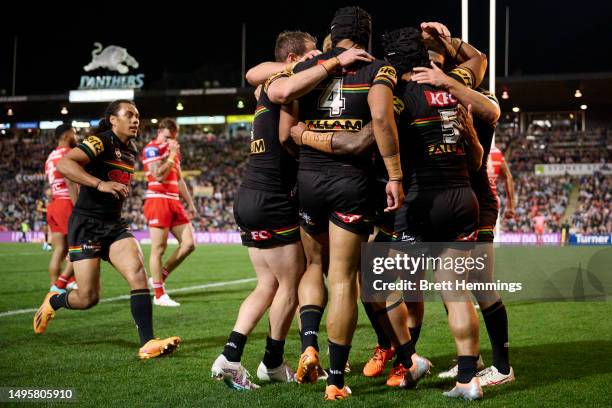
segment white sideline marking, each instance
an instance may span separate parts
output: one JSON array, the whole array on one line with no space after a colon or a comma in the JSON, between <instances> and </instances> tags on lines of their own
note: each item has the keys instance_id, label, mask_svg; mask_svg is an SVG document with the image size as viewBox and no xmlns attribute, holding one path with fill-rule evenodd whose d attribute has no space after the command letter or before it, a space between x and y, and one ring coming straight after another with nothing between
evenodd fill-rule
<instances>
[{"instance_id":1,"label":"white sideline marking","mask_svg":"<svg viewBox=\"0 0 612 408\"><path fill-rule=\"evenodd\" d=\"M252 282L258 280L255 278L246 278L237 280L229 281L217 282L199 285L180 288L166 291L170 294L174 293L178 293L210 288L230 285L244 283ZM17 309L19 310L8 311L0 313L0 318L3 317L36 312L39 309ZM111 302L121 300L126 300L130 298L130 295L124 295L120 296L110 298L102 299L101 298L100 302Z\"/></svg>"}]
</instances>

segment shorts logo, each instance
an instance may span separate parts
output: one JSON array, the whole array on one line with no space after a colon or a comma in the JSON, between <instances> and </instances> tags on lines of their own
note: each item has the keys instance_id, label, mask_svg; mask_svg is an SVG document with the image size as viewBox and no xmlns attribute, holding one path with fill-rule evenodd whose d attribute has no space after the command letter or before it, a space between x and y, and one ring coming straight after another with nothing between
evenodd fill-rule
<instances>
[{"instance_id":1,"label":"shorts logo","mask_svg":"<svg viewBox=\"0 0 612 408\"><path fill-rule=\"evenodd\" d=\"M83 142L84 145L96 156L97 156L104 151L104 146L102 140L96 136L88 136Z\"/></svg>"},{"instance_id":2,"label":"shorts logo","mask_svg":"<svg viewBox=\"0 0 612 408\"><path fill-rule=\"evenodd\" d=\"M311 217L305 212L301 211L299 211L298 216L308 225L314 225L314 222L313 222Z\"/></svg>"},{"instance_id":3,"label":"shorts logo","mask_svg":"<svg viewBox=\"0 0 612 408\"><path fill-rule=\"evenodd\" d=\"M262 231L251 231L251 238L255 241L263 241L272 238L272 236L269 231L264 230L260 230Z\"/></svg>"},{"instance_id":4,"label":"shorts logo","mask_svg":"<svg viewBox=\"0 0 612 408\"><path fill-rule=\"evenodd\" d=\"M412 235L408 235L406 232L402 232L402 234L400 238L400 241L405 242L417 242L417 240L416 236Z\"/></svg>"},{"instance_id":5,"label":"shorts logo","mask_svg":"<svg viewBox=\"0 0 612 408\"><path fill-rule=\"evenodd\" d=\"M250 154L258 154L265 153L266 149L265 146L264 139L259 139L251 141L250 148Z\"/></svg>"},{"instance_id":6,"label":"shorts logo","mask_svg":"<svg viewBox=\"0 0 612 408\"><path fill-rule=\"evenodd\" d=\"M334 131L338 130L353 131L358 131L362 129L362 120L358 119L321 119L317 120L305 120L308 129L313 130L330 130Z\"/></svg>"},{"instance_id":7,"label":"shorts logo","mask_svg":"<svg viewBox=\"0 0 612 408\"><path fill-rule=\"evenodd\" d=\"M344 214L339 212L335 212L335 213L343 222L348 223L355 223L361 221L363 217L363 215L349 214Z\"/></svg>"},{"instance_id":8,"label":"shorts logo","mask_svg":"<svg viewBox=\"0 0 612 408\"><path fill-rule=\"evenodd\" d=\"M427 103L430 107L440 107L455 106L458 102L456 98L449 93L445 91L434 91L436 92L428 91L424 91L424 95L426 99Z\"/></svg>"},{"instance_id":9,"label":"shorts logo","mask_svg":"<svg viewBox=\"0 0 612 408\"><path fill-rule=\"evenodd\" d=\"M88 251L95 252L101 250L101 244L97 243L87 242L89 243L85 243L81 246L83 250L84 251Z\"/></svg>"},{"instance_id":10,"label":"shorts logo","mask_svg":"<svg viewBox=\"0 0 612 408\"><path fill-rule=\"evenodd\" d=\"M158 224L159 222L159 220L157 219L153 219L149 221L150 226L151 225Z\"/></svg>"}]
</instances>

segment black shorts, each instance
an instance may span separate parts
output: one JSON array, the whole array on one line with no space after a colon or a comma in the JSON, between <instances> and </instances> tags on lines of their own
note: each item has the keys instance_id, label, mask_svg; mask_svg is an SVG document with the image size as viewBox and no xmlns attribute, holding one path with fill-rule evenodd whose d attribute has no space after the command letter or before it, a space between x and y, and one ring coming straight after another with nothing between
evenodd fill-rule
<instances>
[{"instance_id":1,"label":"black shorts","mask_svg":"<svg viewBox=\"0 0 612 408\"><path fill-rule=\"evenodd\" d=\"M286 193L279 193L240 187L234 202L234 217L239 228L243 245L250 247L263 248L268 248L290 244L300 240L297 210L293 199Z\"/></svg>"},{"instance_id":2,"label":"black shorts","mask_svg":"<svg viewBox=\"0 0 612 408\"><path fill-rule=\"evenodd\" d=\"M372 178L358 169L350 168L332 167L317 171L299 170L297 180L298 188L300 225L309 235L316 235L328 231L329 221L344 229L359 235L367 235L372 232L374 219L374 196L375 188Z\"/></svg>"},{"instance_id":3,"label":"black shorts","mask_svg":"<svg viewBox=\"0 0 612 408\"><path fill-rule=\"evenodd\" d=\"M134 237L130 231L127 223L124 219L110 220L104 220L88 216L77 214L73 212L69 220L67 240L68 240L70 261L74 262L79 260L88 259L101 258L107 261L109 260L109 247L115 242L122 239Z\"/></svg>"},{"instance_id":4,"label":"black shorts","mask_svg":"<svg viewBox=\"0 0 612 408\"><path fill-rule=\"evenodd\" d=\"M396 215L395 229L399 241L416 242L441 242L470 241L475 240L479 216L479 206L471 187L461 187L442 190L429 190L410 192L406 195L403 206L399 209Z\"/></svg>"},{"instance_id":5,"label":"black shorts","mask_svg":"<svg viewBox=\"0 0 612 408\"><path fill-rule=\"evenodd\" d=\"M384 212L384 210L387 206L386 183L378 180L376 182L376 211L374 223L378 230L374 239L374 242L393 242L397 240L397 235L394 230L395 226L395 218L396 212Z\"/></svg>"}]
</instances>

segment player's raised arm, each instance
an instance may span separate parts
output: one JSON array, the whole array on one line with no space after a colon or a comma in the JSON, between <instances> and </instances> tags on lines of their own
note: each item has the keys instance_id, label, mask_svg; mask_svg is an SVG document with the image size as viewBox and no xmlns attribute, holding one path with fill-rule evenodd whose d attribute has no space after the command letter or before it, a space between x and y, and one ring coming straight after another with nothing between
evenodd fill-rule
<instances>
[{"instance_id":1,"label":"player's raised arm","mask_svg":"<svg viewBox=\"0 0 612 408\"><path fill-rule=\"evenodd\" d=\"M416 67L413 69L414 73L410 79L420 84L428 84L448 90L464 106L472 105L472 112L475 116L488 123L495 123L499 119L501 112L498 104L486 96L464 85L454 74L448 75L432 62L430 67Z\"/></svg>"},{"instance_id":2,"label":"player's raised arm","mask_svg":"<svg viewBox=\"0 0 612 408\"><path fill-rule=\"evenodd\" d=\"M292 75L288 74L271 78L266 84L265 88L269 98L273 103L282 104L286 104L308 93L331 73L340 67L345 67L349 66L357 61L369 62L375 60L372 56L364 50L359 48L350 48L337 56Z\"/></svg>"}]
</instances>

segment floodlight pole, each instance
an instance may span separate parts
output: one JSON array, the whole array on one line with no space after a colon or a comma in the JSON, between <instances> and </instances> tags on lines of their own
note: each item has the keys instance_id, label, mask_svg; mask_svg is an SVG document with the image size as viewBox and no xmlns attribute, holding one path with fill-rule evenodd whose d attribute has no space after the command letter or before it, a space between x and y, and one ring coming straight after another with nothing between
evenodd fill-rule
<instances>
[{"instance_id":1,"label":"floodlight pole","mask_svg":"<svg viewBox=\"0 0 612 408\"><path fill-rule=\"evenodd\" d=\"M469 42L468 35L468 4L468 0L461 0L461 12L462 32L461 39L466 42Z\"/></svg>"}]
</instances>

